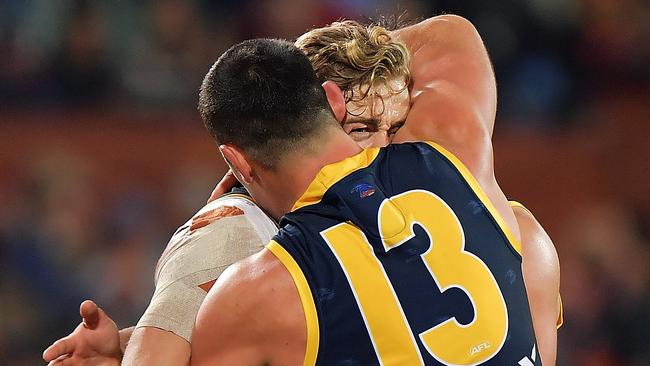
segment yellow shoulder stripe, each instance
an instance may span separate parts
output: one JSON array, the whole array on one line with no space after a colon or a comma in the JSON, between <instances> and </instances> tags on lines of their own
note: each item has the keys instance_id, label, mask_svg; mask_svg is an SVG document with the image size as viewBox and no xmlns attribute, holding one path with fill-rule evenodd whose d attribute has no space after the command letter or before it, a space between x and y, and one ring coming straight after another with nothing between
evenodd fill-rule
<instances>
[{"instance_id":1,"label":"yellow shoulder stripe","mask_svg":"<svg viewBox=\"0 0 650 366\"><path fill-rule=\"evenodd\" d=\"M508 202L511 208L518 208L522 209L526 211L532 215L532 214L524 205L517 201L512 200L508 201ZM522 255L522 250L523 250L520 242L515 243L517 244L513 244L513 248L521 255Z\"/></svg>"},{"instance_id":2,"label":"yellow shoulder stripe","mask_svg":"<svg viewBox=\"0 0 650 366\"><path fill-rule=\"evenodd\" d=\"M319 323L314 300L310 288L302 270L291 255L277 242L273 240L266 246L280 261L289 272L298 290L305 315L307 328L307 344L303 366L314 366L316 363L319 345Z\"/></svg>"},{"instance_id":3,"label":"yellow shoulder stripe","mask_svg":"<svg viewBox=\"0 0 650 366\"><path fill-rule=\"evenodd\" d=\"M532 212L526 207L521 203L517 201L511 200L508 201L510 207L514 208L517 207L522 209L528 212L532 215Z\"/></svg>"},{"instance_id":4,"label":"yellow shoulder stripe","mask_svg":"<svg viewBox=\"0 0 650 366\"><path fill-rule=\"evenodd\" d=\"M358 154L335 163L324 166L319 172L307 189L294 205L290 211L294 211L300 208L320 202L326 191L337 182L346 176L356 171L364 168L370 165L375 159L379 153L380 148L367 148Z\"/></svg>"},{"instance_id":5,"label":"yellow shoulder stripe","mask_svg":"<svg viewBox=\"0 0 650 366\"><path fill-rule=\"evenodd\" d=\"M503 232L508 240L509 244L515 251L521 255L521 243L512 232L501 215L493 205L470 171L467 168L456 156L441 146L433 142L425 142L438 151L450 161L454 165L488 210Z\"/></svg>"},{"instance_id":6,"label":"yellow shoulder stripe","mask_svg":"<svg viewBox=\"0 0 650 366\"><path fill-rule=\"evenodd\" d=\"M558 305L559 307L558 318L556 322L556 326L558 330L563 324L564 317L562 298L561 300L561 295L558 295Z\"/></svg>"}]
</instances>

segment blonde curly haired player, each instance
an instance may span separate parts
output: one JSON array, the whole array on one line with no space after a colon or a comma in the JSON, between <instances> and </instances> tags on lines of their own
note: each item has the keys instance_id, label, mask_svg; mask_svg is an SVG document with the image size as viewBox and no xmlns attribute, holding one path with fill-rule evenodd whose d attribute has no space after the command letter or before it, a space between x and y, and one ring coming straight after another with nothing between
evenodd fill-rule
<instances>
[{"instance_id":1,"label":"blonde curly haired player","mask_svg":"<svg viewBox=\"0 0 650 366\"><path fill-rule=\"evenodd\" d=\"M496 87L491 67L484 67L474 75L470 64L467 68L469 77L466 84L454 80L454 72L462 74L462 62L473 62L472 58L452 54L462 50L462 46L477 46L475 61L486 60L483 65L490 66L486 51L473 26L461 18L453 16L429 19L414 26L391 31L376 25L364 25L352 20L337 22L325 27L314 29L302 35L295 43L308 57L317 75L323 81L332 80L341 88L345 98L347 113L342 122L343 129L362 147L383 146L391 142L393 136L405 122L405 114L409 114L410 104L405 108L406 99L421 108L408 117L429 128L435 128L436 143L457 140L467 146L473 145L485 151L474 154L479 158L469 159L469 164L485 159L489 159L490 174L493 181L491 141L482 137L491 138L496 107ZM521 245L518 249L523 255L522 262L535 330L544 364L555 364L557 332L563 321L563 313L559 290L559 262L551 239L530 211L519 202L509 201L521 233ZM475 83L481 92L473 94L486 98L483 122L479 127L478 133L469 133L461 139L453 136L462 128L477 128L465 120L463 114L482 103L463 102L440 114L450 120L427 120L416 115L434 113L435 104L428 105L416 99L425 99L431 94L454 93L447 96L428 98L456 102L463 99L464 91L471 90L472 76L483 78L484 83ZM470 36L450 47L441 40L437 41L440 49L435 48L436 40L444 36L443 28L468 32ZM460 62L459 71L442 63ZM413 30L418 29L431 31L426 35ZM471 91L464 96L473 96Z\"/></svg>"},{"instance_id":2,"label":"blonde curly haired player","mask_svg":"<svg viewBox=\"0 0 650 366\"><path fill-rule=\"evenodd\" d=\"M226 266L260 249L266 243L272 223L263 213L249 210L242 215L231 208L251 204L250 200L242 196L214 200L214 194L211 203L198 213L197 217L218 213L213 220L203 221L202 227L191 230L192 223L186 224L174 235L157 268L156 291L149 307L140 321L130 341L124 362L130 364L171 364L186 363L189 358L189 341L194 317L207 289ZM343 90L346 101L346 114L341 126L363 147L386 145L405 121L411 102L410 94L421 92L409 87L411 80L409 51L422 45L424 41L411 34L426 26L433 32L438 24L429 20L395 33L378 26L366 26L353 21L343 21L310 31L299 38L296 43L309 57L318 75L323 81L332 80ZM112 321L94 303L85 302L80 309L84 321L71 335L57 342L43 353L47 362L59 358L69 364L94 361L84 364L102 364L119 363L120 350L115 350L117 329ZM133 328L121 332L123 350ZM252 233L243 238L240 233L248 231ZM186 273L188 269L197 269L195 274ZM222 216L224 209L232 214ZM217 191L230 183L227 178L225 183ZM253 221L259 222L256 228ZM207 248L211 245L219 248Z\"/></svg>"},{"instance_id":3,"label":"blonde curly haired player","mask_svg":"<svg viewBox=\"0 0 650 366\"><path fill-rule=\"evenodd\" d=\"M345 131L362 147L387 145L390 141L390 137L403 125L410 106L409 86L410 76L409 66L410 62L409 52L404 44L393 36L386 28L378 25L364 25L354 20L346 20L307 32L296 40L295 45L307 55L317 75L323 82L330 80L337 84L342 91L345 98L347 112L342 124Z\"/></svg>"}]
</instances>

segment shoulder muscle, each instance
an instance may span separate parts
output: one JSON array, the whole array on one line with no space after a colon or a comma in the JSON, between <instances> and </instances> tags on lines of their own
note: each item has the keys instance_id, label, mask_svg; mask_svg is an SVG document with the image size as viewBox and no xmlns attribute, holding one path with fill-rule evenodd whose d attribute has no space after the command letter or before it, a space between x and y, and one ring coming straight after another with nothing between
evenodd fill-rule
<instances>
[{"instance_id":1,"label":"shoulder muscle","mask_svg":"<svg viewBox=\"0 0 650 366\"><path fill-rule=\"evenodd\" d=\"M205 365L220 364L235 364L248 365L275 364L274 360L282 355L281 348L289 343L300 342L301 337L295 335L296 322L305 321L299 317L302 311L296 288L288 272L269 250L264 250L258 254L245 259L226 270L213 286L201 307L195 324L192 347L193 364Z\"/></svg>"}]
</instances>

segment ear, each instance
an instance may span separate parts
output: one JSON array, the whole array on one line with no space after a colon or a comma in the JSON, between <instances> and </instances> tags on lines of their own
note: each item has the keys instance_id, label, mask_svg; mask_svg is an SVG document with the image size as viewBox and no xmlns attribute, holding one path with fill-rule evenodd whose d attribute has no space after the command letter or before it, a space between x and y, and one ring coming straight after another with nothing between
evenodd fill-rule
<instances>
[{"instance_id":1,"label":"ear","mask_svg":"<svg viewBox=\"0 0 650 366\"><path fill-rule=\"evenodd\" d=\"M328 80L323 83L322 86L325 91L326 96L329 104L331 108L334 113L335 117L339 122L343 122L345 118L347 112L346 111L345 99L343 93L336 83Z\"/></svg>"},{"instance_id":2,"label":"ear","mask_svg":"<svg viewBox=\"0 0 650 366\"><path fill-rule=\"evenodd\" d=\"M252 183L253 177L252 167L246 156L241 149L233 145L225 144L218 147L224 159L230 167L237 179L243 184L247 185Z\"/></svg>"}]
</instances>

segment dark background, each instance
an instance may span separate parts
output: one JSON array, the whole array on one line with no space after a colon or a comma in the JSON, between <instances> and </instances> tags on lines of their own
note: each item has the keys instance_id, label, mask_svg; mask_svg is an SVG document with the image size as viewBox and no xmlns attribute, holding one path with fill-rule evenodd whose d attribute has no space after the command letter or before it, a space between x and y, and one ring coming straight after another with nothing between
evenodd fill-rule
<instances>
[{"instance_id":1,"label":"dark background","mask_svg":"<svg viewBox=\"0 0 650 366\"><path fill-rule=\"evenodd\" d=\"M406 11L416 19L447 12L463 15L474 23L485 40L497 73L499 104L494 141L498 179L507 194L527 205L551 234L560 255L565 322L559 333L558 365L650 365L650 250L650 152L649 69L650 11L646 0L415 1L317 0L126 1L6 0L0 2L0 365L39 365L41 351L52 341L70 332L78 322L78 304L85 298L95 299L123 327L135 324L153 291L153 266L171 234L202 205L225 168L196 112L197 91L204 74L224 49L242 39L260 36L294 38L307 30L343 17L356 18Z\"/></svg>"}]
</instances>

